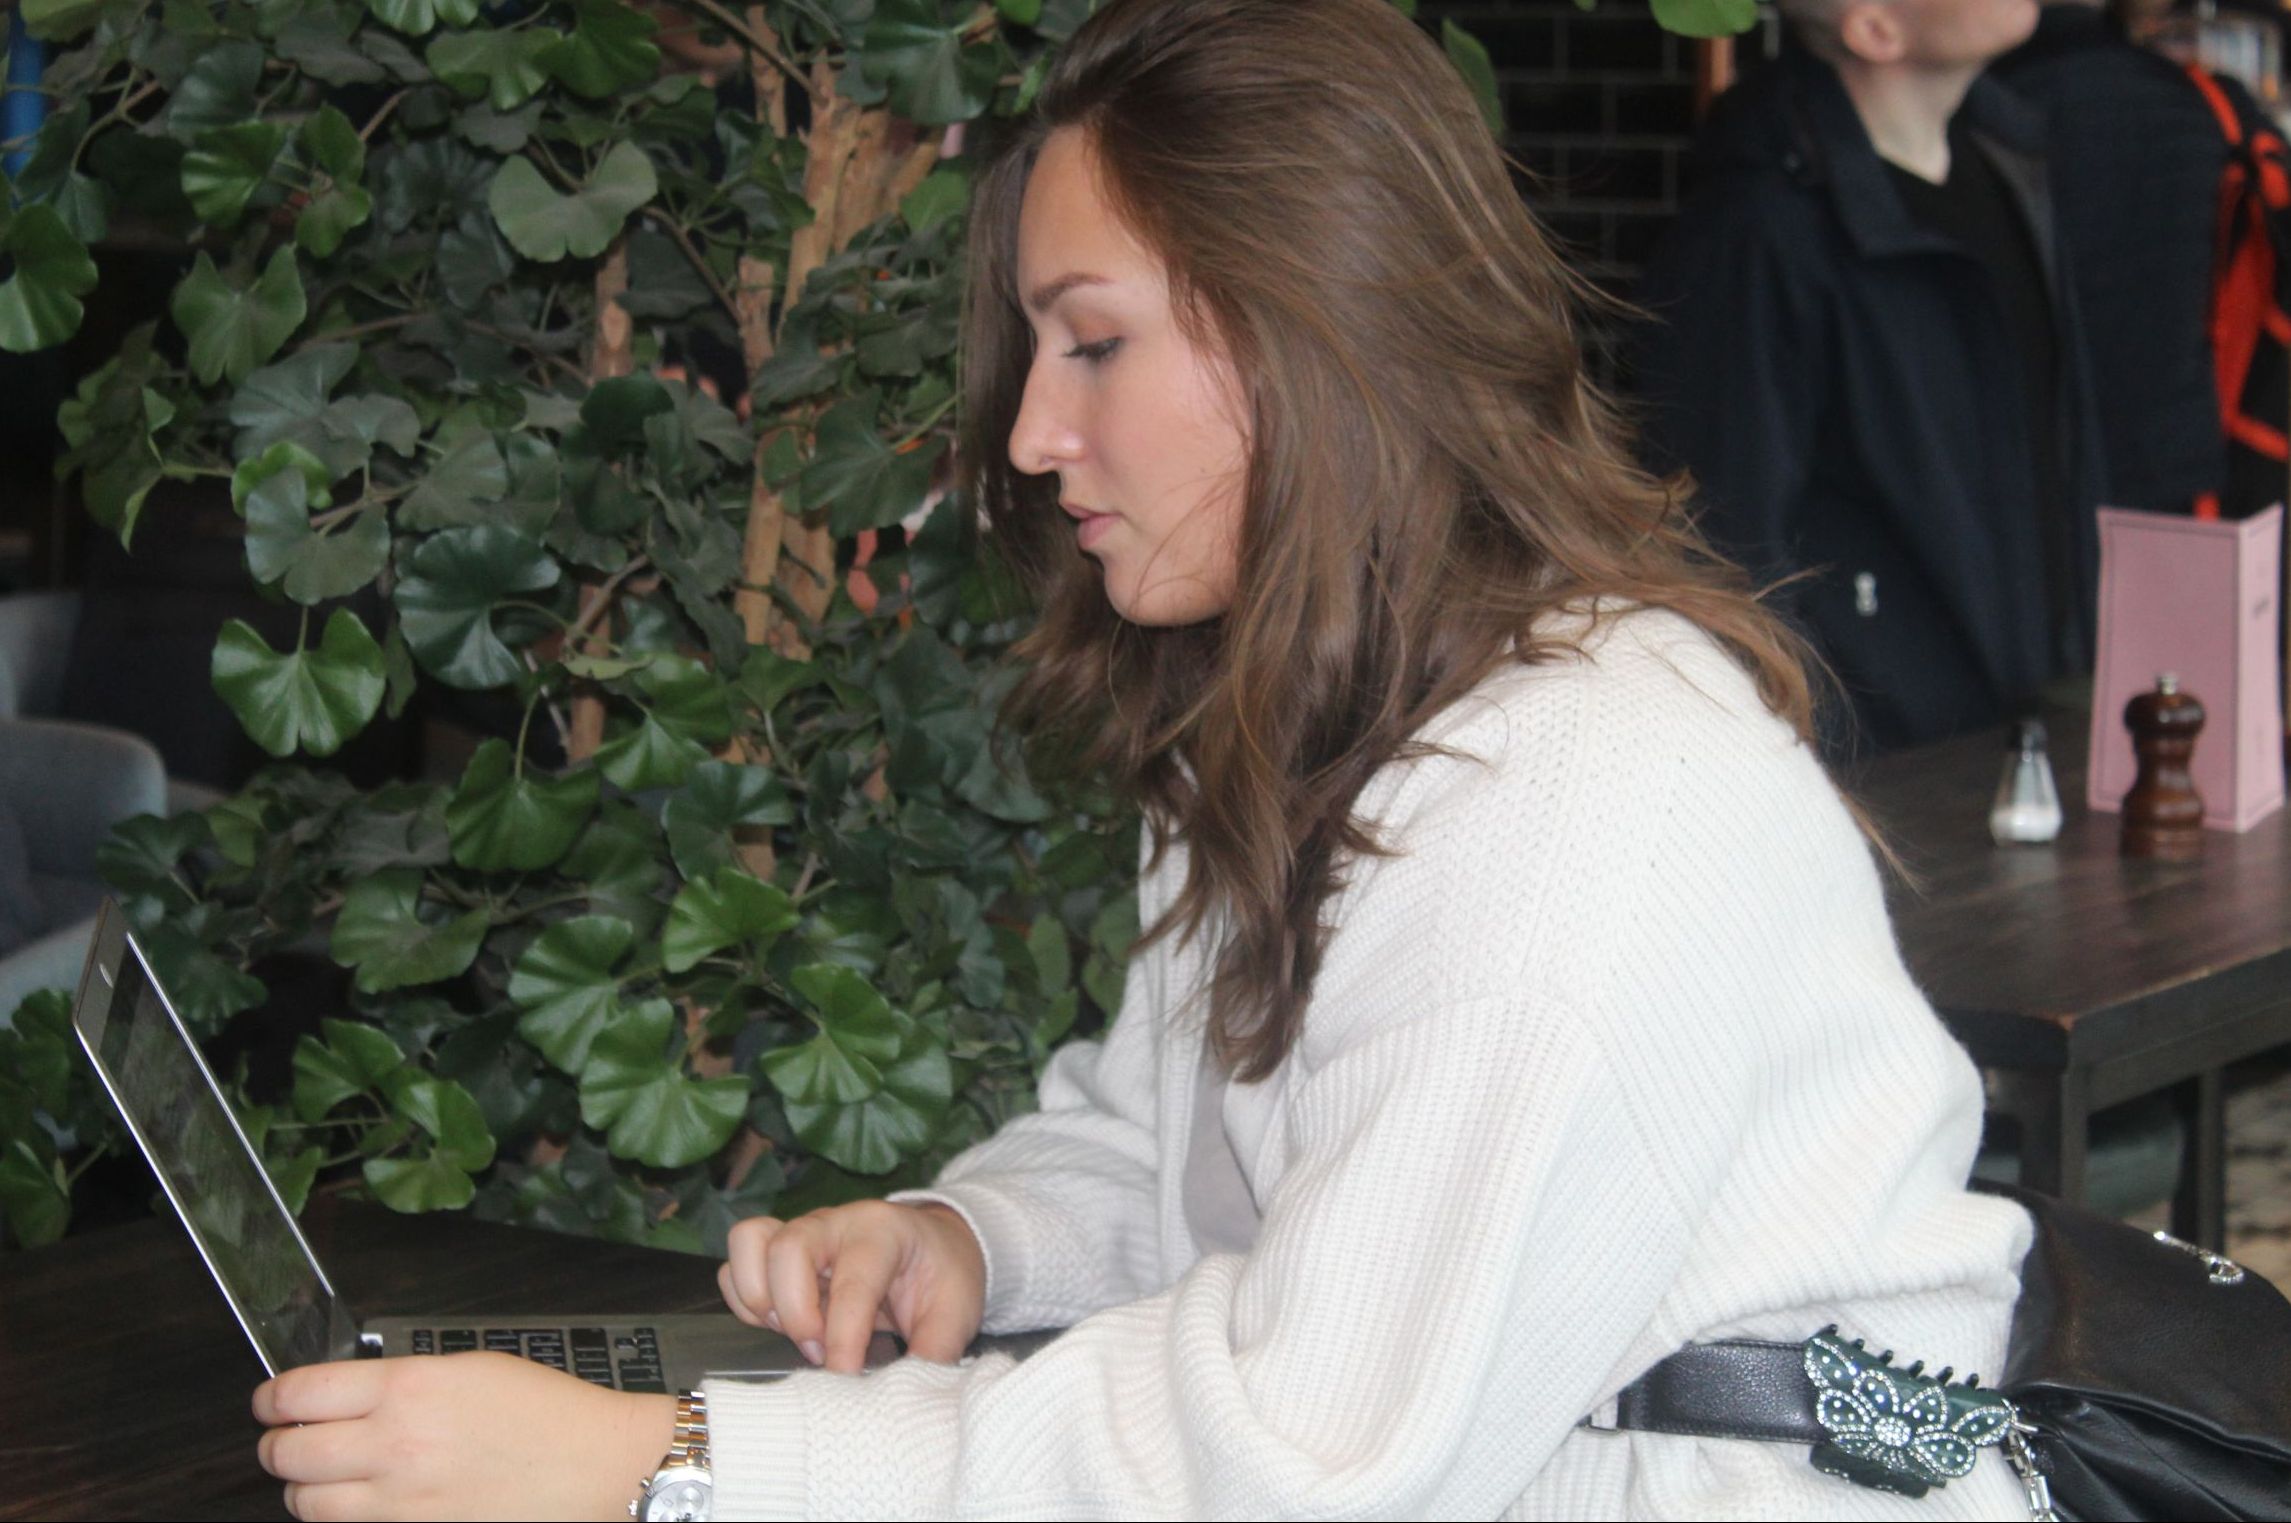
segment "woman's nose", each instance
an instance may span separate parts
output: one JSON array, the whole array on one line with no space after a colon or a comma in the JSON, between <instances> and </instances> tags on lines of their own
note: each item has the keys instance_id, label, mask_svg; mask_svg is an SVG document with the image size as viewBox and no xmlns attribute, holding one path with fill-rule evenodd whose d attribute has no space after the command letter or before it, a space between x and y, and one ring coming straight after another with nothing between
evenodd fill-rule
<instances>
[{"instance_id":1,"label":"woman's nose","mask_svg":"<svg viewBox=\"0 0 2291 1523\"><path fill-rule=\"evenodd\" d=\"M1045 474L1080 454L1080 435L1062 416L1047 386L1030 377L1008 441L1009 457L1014 468L1025 474Z\"/></svg>"}]
</instances>

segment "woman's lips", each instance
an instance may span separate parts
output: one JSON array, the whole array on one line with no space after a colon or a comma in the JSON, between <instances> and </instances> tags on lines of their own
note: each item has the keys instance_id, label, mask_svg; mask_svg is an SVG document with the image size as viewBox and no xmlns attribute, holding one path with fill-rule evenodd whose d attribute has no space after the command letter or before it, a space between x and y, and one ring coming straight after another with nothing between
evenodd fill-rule
<instances>
[{"instance_id":1,"label":"woman's lips","mask_svg":"<svg viewBox=\"0 0 2291 1523\"><path fill-rule=\"evenodd\" d=\"M1088 552L1107 534L1118 520L1118 515L1097 512L1069 503L1061 503L1061 508L1077 521L1077 546L1083 551Z\"/></svg>"}]
</instances>

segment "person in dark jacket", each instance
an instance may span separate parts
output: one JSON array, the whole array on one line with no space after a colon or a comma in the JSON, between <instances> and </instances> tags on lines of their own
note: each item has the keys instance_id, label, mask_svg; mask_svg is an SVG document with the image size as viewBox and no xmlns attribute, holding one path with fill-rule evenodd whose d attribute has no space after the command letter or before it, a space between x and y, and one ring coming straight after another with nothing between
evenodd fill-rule
<instances>
[{"instance_id":1,"label":"person in dark jacket","mask_svg":"<svg viewBox=\"0 0 2291 1523\"><path fill-rule=\"evenodd\" d=\"M2113 505L2184 514L2204 496L2233 495L2209 330L2221 187L2231 154L2221 123L2183 67L2133 42L2097 0L2052 0L2043 7L2034 37L1997 63L1994 74L2046 115L2059 220L2074 263ZM2259 508L2284 496L2278 479L2242 496ZM2256 117L2259 109L2234 80L2221 78L2218 87Z\"/></svg>"},{"instance_id":2,"label":"person in dark jacket","mask_svg":"<svg viewBox=\"0 0 2291 1523\"><path fill-rule=\"evenodd\" d=\"M2030 33L2032 0L1794 0L1784 8L1796 39L1777 60L1719 99L1698 148L1696 188L1638 292L1650 315L1632 362L1655 462L1691 472L1710 537L1760 577L1795 579L1778 595L1842 680L1858 722L1838 739L1854 749L1904 747L2001 721L2025 710L2045 683L2091 664L2101 475L2091 392L2053 217L2036 113L1979 71Z\"/></svg>"}]
</instances>

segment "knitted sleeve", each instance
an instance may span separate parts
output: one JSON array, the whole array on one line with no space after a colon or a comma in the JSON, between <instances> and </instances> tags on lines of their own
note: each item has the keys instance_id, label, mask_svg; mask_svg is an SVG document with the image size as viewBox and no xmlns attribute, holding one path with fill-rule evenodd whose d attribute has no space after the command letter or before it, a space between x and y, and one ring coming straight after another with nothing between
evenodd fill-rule
<instances>
[{"instance_id":1,"label":"knitted sleeve","mask_svg":"<svg viewBox=\"0 0 2291 1523\"><path fill-rule=\"evenodd\" d=\"M1692 1234L1644 1153L1613 1073L1565 1004L1532 998L1447 1008L1373 1035L1321 1069L1295 1103L1296 1161L1273 1196L1254 1251L1203 1258L1166 1291L1095 1313L1022 1365L994 1355L953 1367L907 1361L860 1378L806 1372L774 1385L709 1384L721 1517L1495 1516L1520 1494L1579 1418L1611 1390L1619 1357L1636 1346Z\"/></svg>"}]
</instances>

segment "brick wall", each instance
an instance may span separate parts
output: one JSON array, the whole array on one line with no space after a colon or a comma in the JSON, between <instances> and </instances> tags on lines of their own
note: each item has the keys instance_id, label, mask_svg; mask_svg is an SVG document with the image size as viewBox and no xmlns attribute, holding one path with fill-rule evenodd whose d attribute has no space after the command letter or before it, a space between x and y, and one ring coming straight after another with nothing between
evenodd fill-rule
<instances>
[{"instance_id":1,"label":"brick wall","mask_svg":"<svg viewBox=\"0 0 2291 1523\"><path fill-rule=\"evenodd\" d=\"M1695 45L1656 26L1644 0L1602 0L1588 12L1568 0L1420 0L1419 19L1434 30L1450 18L1480 39L1489 51L1507 111L1509 149L1538 179L1526 192L1547 225L1604 286L1626 295L1677 205L1695 122ZM1764 45L1756 31L1737 47L1752 54Z\"/></svg>"}]
</instances>

